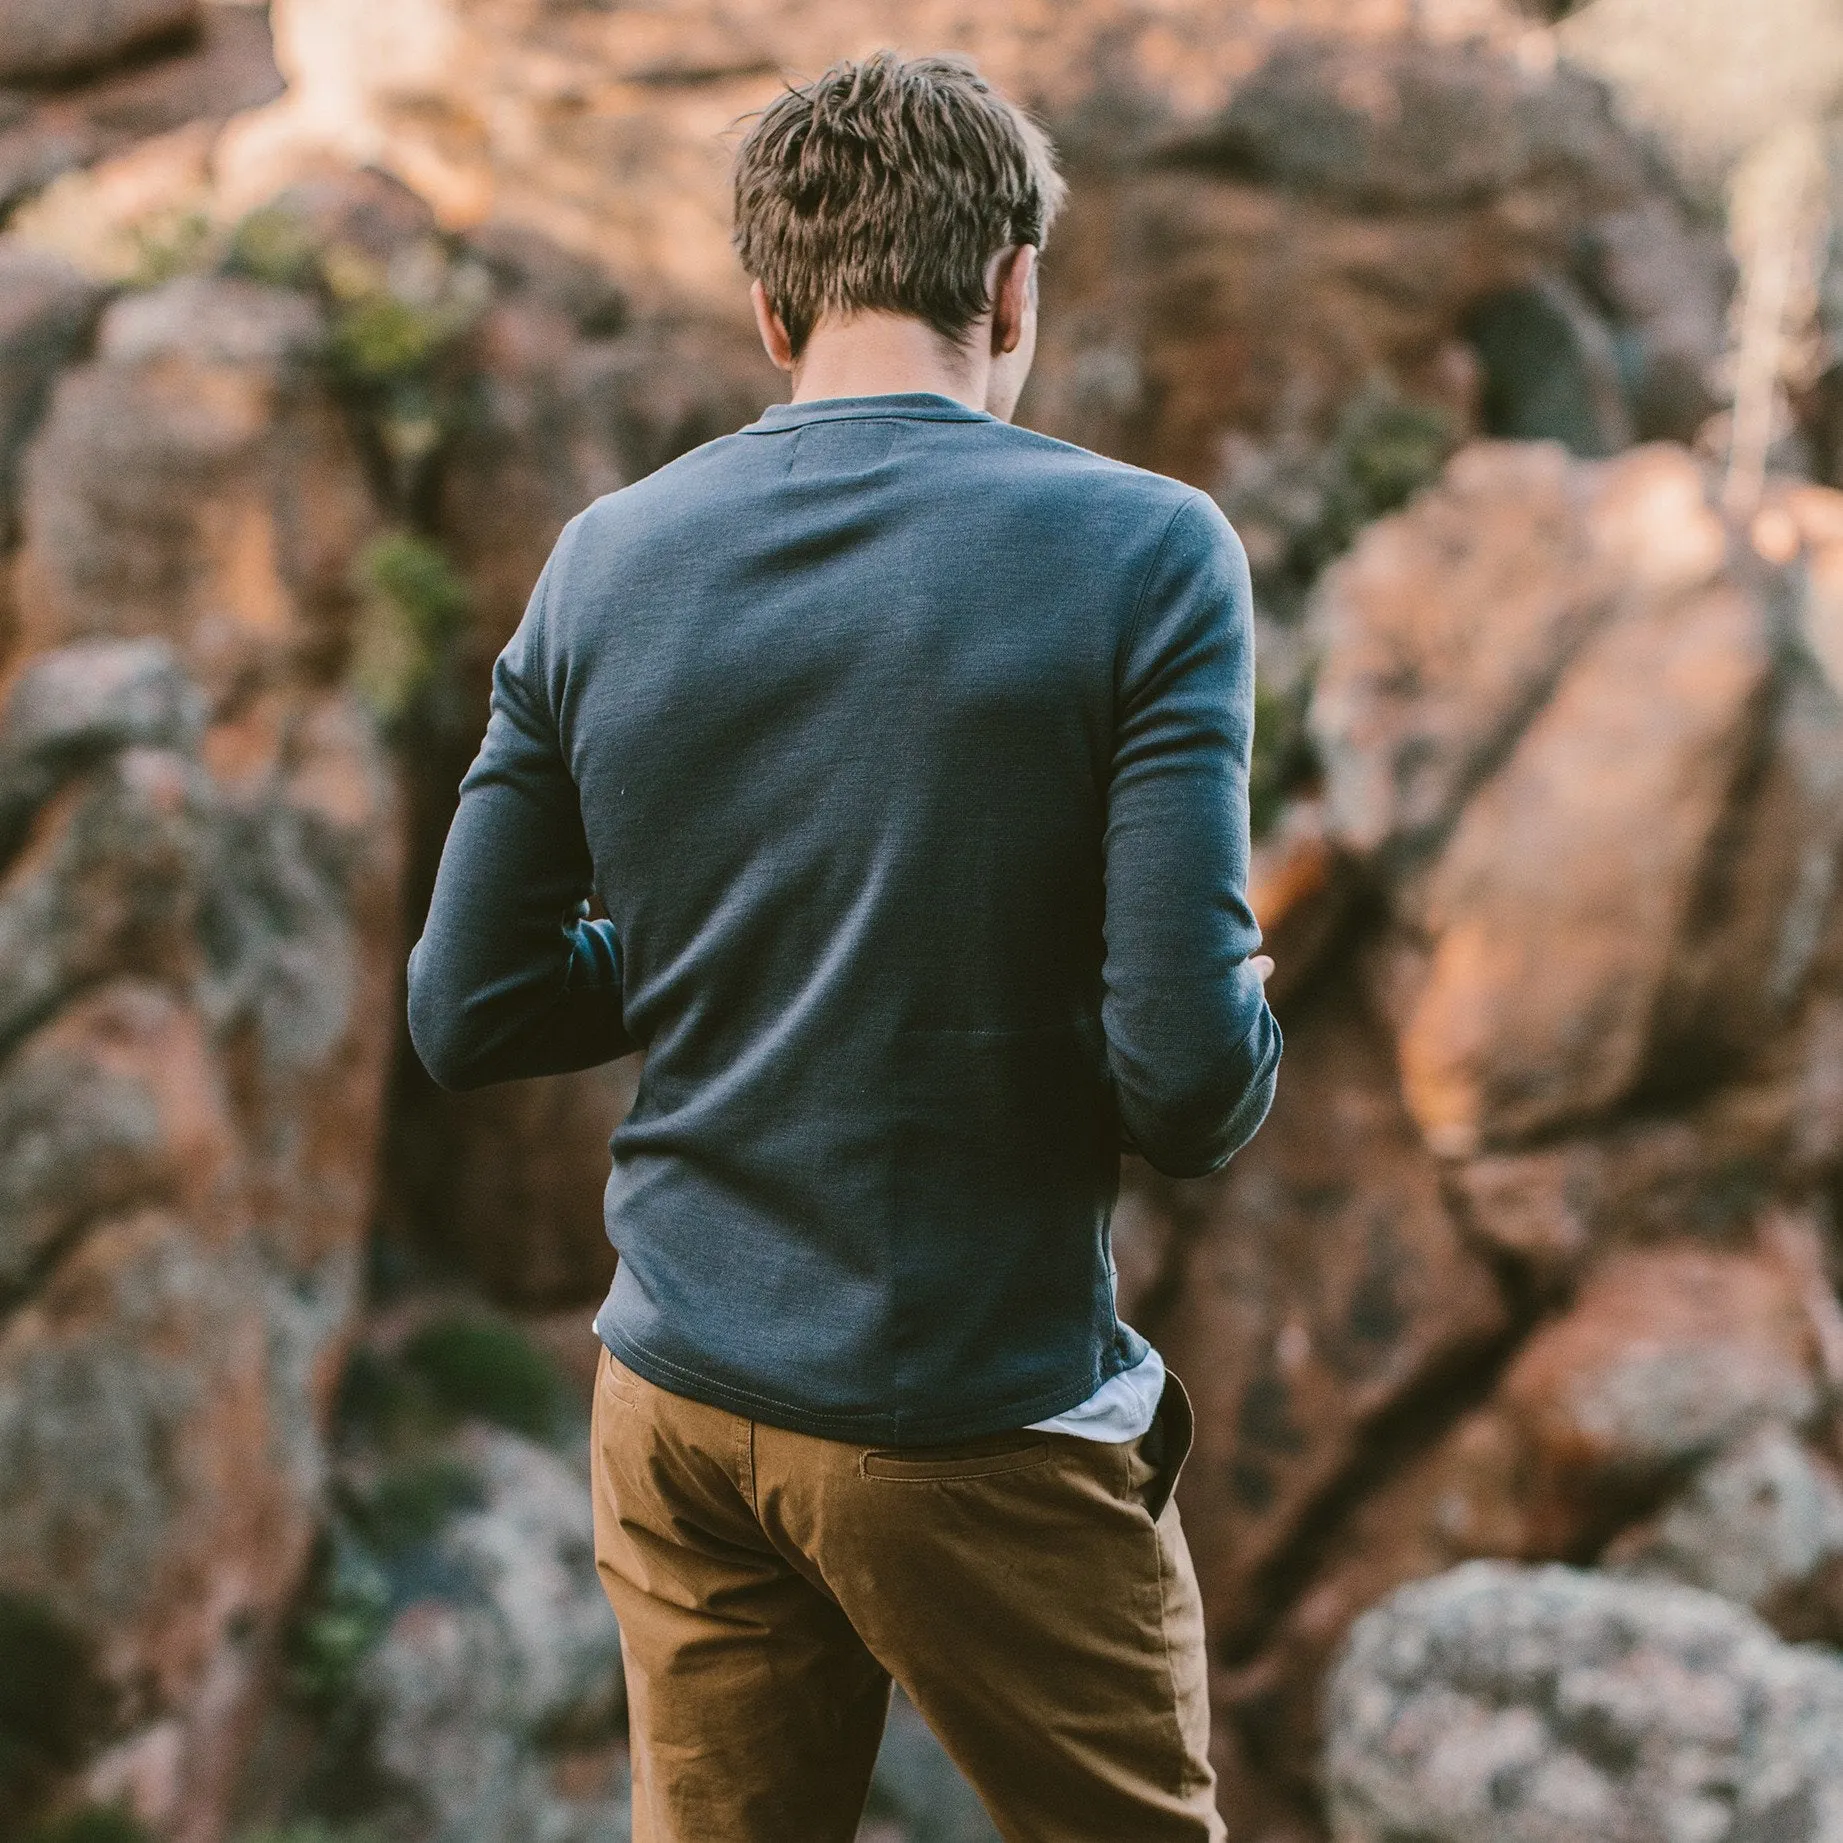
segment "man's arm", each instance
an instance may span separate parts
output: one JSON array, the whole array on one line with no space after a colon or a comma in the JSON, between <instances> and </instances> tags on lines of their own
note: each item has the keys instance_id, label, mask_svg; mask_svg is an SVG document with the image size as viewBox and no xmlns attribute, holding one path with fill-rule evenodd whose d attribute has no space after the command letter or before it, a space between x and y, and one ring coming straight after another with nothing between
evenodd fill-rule
<instances>
[{"instance_id":1,"label":"man's arm","mask_svg":"<svg viewBox=\"0 0 1843 1843\"><path fill-rule=\"evenodd\" d=\"M495 665L490 720L480 752L462 784L459 806L445 843L423 936L410 957L409 1014L412 1039L425 1067L439 1084L452 1090L594 1066L634 1049L622 1022L620 949L611 923L583 920L593 872L578 800L557 736L547 673L547 606L570 535L566 533L540 579L520 627Z\"/></svg>"},{"instance_id":2,"label":"man's arm","mask_svg":"<svg viewBox=\"0 0 1843 1843\"><path fill-rule=\"evenodd\" d=\"M1253 722L1252 598L1244 552L1220 512L1199 493L1174 513L1149 569L1120 663L1106 838L1106 944L1103 1016L1122 1124L1132 1143L1161 1171L1182 1177L1216 1170L1254 1134L1270 1106L1283 1042L1263 991L1259 930L1245 898L1249 850L1248 782Z\"/></svg>"}]
</instances>

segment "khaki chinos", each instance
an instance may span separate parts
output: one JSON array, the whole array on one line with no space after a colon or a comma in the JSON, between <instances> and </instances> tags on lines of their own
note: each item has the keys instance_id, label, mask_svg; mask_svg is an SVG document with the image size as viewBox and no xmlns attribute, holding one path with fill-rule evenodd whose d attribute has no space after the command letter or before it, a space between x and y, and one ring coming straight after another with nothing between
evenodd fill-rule
<instances>
[{"instance_id":1,"label":"khaki chinos","mask_svg":"<svg viewBox=\"0 0 1843 1843\"><path fill-rule=\"evenodd\" d=\"M850 1843L863 1810L893 1680L899 1682L979 1794L1008 1843L1220 1843L1208 1738L1204 1633L1196 1579L1171 1491L1191 1437L1190 1404L1172 1377L1153 1428L1141 1441L1111 1444L1028 1430L929 1448L878 1448L786 1431L656 1388L603 1351L593 1411L597 1566L621 1626L629 1682L636 1843Z\"/></svg>"}]
</instances>

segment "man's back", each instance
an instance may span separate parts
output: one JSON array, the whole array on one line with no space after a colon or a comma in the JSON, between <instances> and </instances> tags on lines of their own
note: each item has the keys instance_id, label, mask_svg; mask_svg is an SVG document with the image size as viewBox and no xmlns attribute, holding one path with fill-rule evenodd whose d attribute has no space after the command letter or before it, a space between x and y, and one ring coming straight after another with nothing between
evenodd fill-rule
<instances>
[{"instance_id":1,"label":"man's back","mask_svg":"<svg viewBox=\"0 0 1843 1843\"><path fill-rule=\"evenodd\" d=\"M1145 1351L1114 1319L1107 1235L1123 1117L1154 1161L1181 1171L1219 1164L1264 1114L1279 1042L1246 957L1259 939L1245 907L1245 762L1251 691L1245 568L1221 515L1189 489L1019 430L941 396L913 395L790 405L588 509L565 535L499 672L498 716L469 784L517 783L536 734L565 761L618 956L620 1025L648 1054L637 1106L616 1137L608 1222L622 1265L596 1328L622 1361L661 1386L806 1432L900 1443L956 1439L1061 1413ZM444 942L439 891L417 984L431 996L417 1031L439 1072L465 1083L484 1039L454 1027L453 985L434 964L473 957Z\"/></svg>"}]
</instances>

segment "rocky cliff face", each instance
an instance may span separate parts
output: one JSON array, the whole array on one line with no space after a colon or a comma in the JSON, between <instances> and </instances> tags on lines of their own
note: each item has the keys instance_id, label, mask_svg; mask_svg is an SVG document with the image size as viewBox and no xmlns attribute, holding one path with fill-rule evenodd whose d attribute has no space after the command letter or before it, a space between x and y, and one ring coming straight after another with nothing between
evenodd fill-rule
<instances>
[{"instance_id":1,"label":"rocky cliff face","mask_svg":"<svg viewBox=\"0 0 1843 1843\"><path fill-rule=\"evenodd\" d=\"M110 305L87 354L58 374L18 474L11 675L0 732L5 864L0 871L0 1109L6 1149L0 1219L0 1670L91 1684L94 1693L21 1710L0 1792L15 1825L59 1772L83 1765L96 1793L123 1796L173 1835L211 1835L265 1682L274 1630L313 1541L325 1468L320 1433L361 1287L400 932L400 802L375 730L334 672L352 610L335 565L373 520L339 416L296 362L313 325L304 305L243 284L203 284ZM37 277L42 308L11 342L16 370L54 367L88 297L76 277Z\"/></svg>"},{"instance_id":2,"label":"rocky cliff face","mask_svg":"<svg viewBox=\"0 0 1843 1843\"><path fill-rule=\"evenodd\" d=\"M1206 486L1238 522L1255 568L1263 653L1256 890L1290 1047L1273 1119L1225 1173L1176 1184L1129 1163L1115 1231L1124 1313L1159 1341L1197 1400L1200 1436L1180 1496L1206 1590L1224 1807L1239 1843L1395 1836L1561 1837L1586 1798L1618 1835L1657 1835L1684 1748L1717 1746L1663 1697L1581 1697L1620 1672L1742 1682L1769 1724L1817 1721L1835 1687L1793 1644L1843 1644L1843 1334L1834 1215L1843 1160L1843 497L1786 482L1744 523L1720 513L1696 435L1718 400L1729 277L1718 230L1531 15L1478 0L1014 9L966 24L931 8L672 7L277 5L283 97L250 113L221 53L254 13L123 5L26 11L1 32L0 186L38 195L0 240L0 541L7 551L0 731L0 1685L0 1830L121 1802L157 1833L205 1843L302 1812L411 1839L619 1838L621 1685L577 1520L580 1407L539 1346L577 1365L610 1265L598 1200L628 1067L448 1101L402 1052L398 969L483 712L487 670L565 518L774 397L724 245L721 128L793 70L878 41L963 43L1046 115L1068 153L1075 198L1051 248L1033 422ZM873 1805L881 1836L979 1835L939 1758L899 1725ZM1721 1744L1735 1843L1753 1822L1788 1759L1809 1817L1836 1793L1834 1752L1749 1731ZM1507 1677L1494 1607L1542 1656ZM121 133L120 86L165 99Z\"/></svg>"}]
</instances>

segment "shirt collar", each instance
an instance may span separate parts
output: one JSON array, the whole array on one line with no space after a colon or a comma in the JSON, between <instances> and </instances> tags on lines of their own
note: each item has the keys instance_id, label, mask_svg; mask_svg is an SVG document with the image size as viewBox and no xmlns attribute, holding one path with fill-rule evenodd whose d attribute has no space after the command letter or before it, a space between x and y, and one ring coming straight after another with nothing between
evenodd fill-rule
<instances>
[{"instance_id":1,"label":"shirt collar","mask_svg":"<svg viewBox=\"0 0 1843 1843\"><path fill-rule=\"evenodd\" d=\"M777 432L821 421L898 418L908 420L954 422L994 422L990 415L944 395L928 392L910 392L868 396L820 399L771 405L749 429L754 432Z\"/></svg>"}]
</instances>

